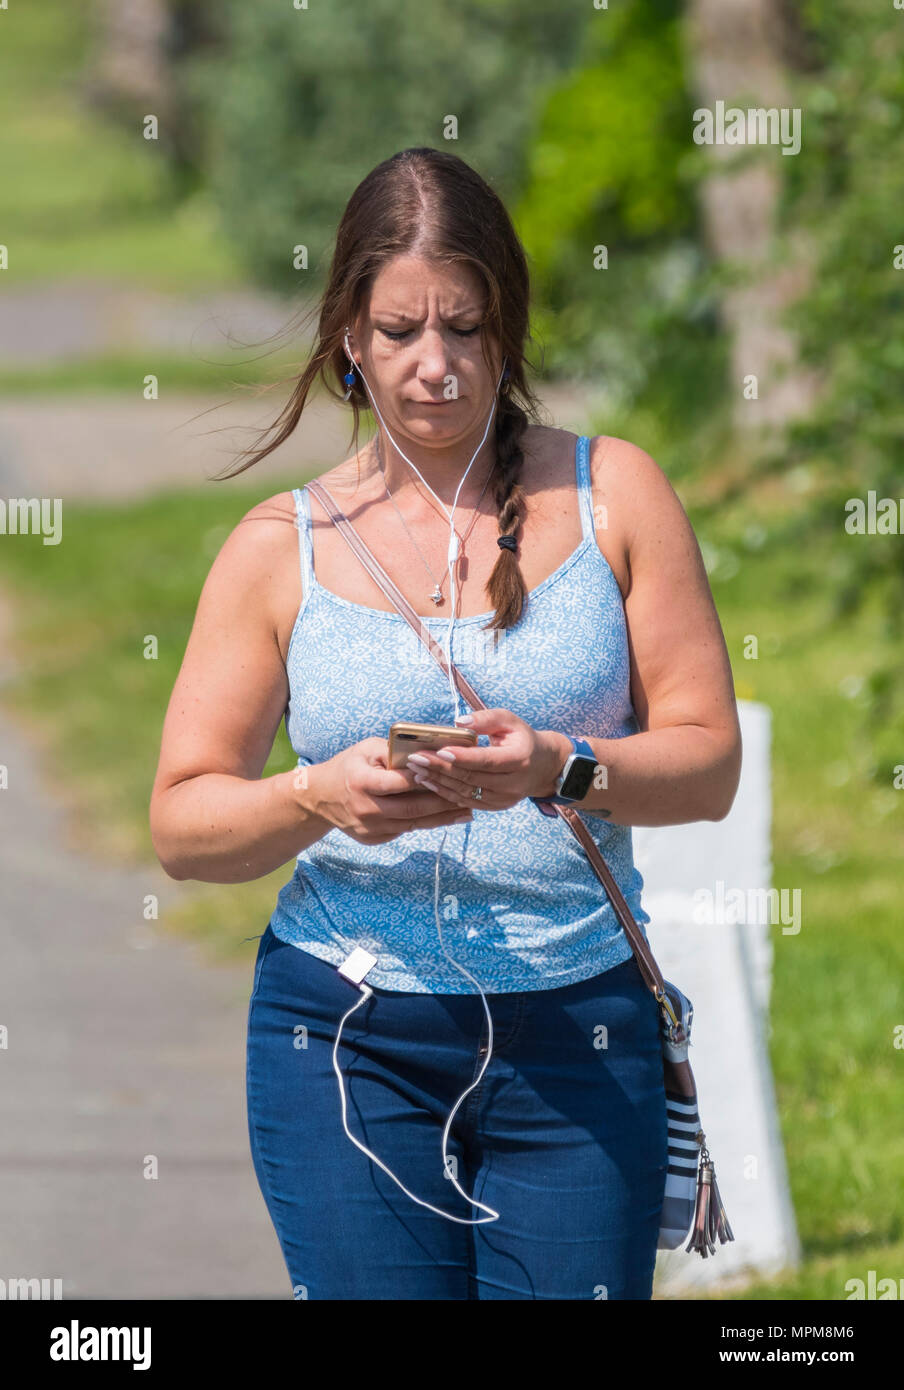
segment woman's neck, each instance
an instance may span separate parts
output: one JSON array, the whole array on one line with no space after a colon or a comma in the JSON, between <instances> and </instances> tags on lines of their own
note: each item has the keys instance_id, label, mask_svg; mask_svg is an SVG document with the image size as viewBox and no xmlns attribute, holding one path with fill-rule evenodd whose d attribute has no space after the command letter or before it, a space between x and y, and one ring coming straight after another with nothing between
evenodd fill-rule
<instances>
[{"instance_id":1,"label":"woman's neck","mask_svg":"<svg viewBox=\"0 0 904 1390\"><path fill-rule=\"evenodd\" d=\"M414 470L387 438L385 431L379 429L368 449L369 477L378 488L387 487L393 498L401 506L416 506L415 498L427 501L435 510L439 499L449 514L453 505L466 511L475 507L482 494L489 496L490 489L484 487L496 460L495 432L492 428L470 467L468 466L480 437L444 448L428 449L400 441L405 453L418 470ZM462 483L462 476L467 468L467 475Z\"/></svg>"}]
</instances>

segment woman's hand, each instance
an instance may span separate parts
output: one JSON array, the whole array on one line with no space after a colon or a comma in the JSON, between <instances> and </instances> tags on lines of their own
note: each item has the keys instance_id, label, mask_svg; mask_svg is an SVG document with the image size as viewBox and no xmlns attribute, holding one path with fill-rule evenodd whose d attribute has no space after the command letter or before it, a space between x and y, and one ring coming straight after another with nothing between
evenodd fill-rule
<instances>
[{"instance_id":1,"label":"woman's hand","mask_svg":"<svg viewBox=\"0 0 904 1390\"><path fill-rule=\"evenodd\" d=\"M456 806L493 810L507 810L525 797L554 796L556 780L573 748L570 738L555 731L534 729L518 716L505 708L474 710L462 726L490 737L490 747L465 748L458 746L410 755L408 765L415 770L415 782L447 798ZM477 786L483 790L479 801L472 795Z\"/></svg>"},{"instance_id":2,"label":"woman's hand","mask_svg":"<svg viewBox=\"0 0 904 1390\"><path fill-rule=\"evenodd\" d=\"M449 797L416 786L413 769L388 769L388 739L371 737L350 746L332 758L307 768L307 788L304 793L305 804L318 815L360 843L381 845L409 831L448 825L472 819L469 807L466 814L460 805L450 805Z\"/></svg>"}]
</instances>

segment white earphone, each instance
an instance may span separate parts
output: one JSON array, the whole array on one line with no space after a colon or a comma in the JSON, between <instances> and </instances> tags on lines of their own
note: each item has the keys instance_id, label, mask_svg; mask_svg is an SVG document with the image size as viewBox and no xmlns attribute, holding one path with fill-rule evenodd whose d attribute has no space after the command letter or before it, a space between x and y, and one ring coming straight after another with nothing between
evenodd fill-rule
<instances>
[{"instance_id":1,"label":"white earphone","mask_svg":"<svg viewBox=\"0 0 904 1390\"><path fill-rule=\"evenodd\" d=\"M494 393L494 399L483 435L459 483L450 513L416 466L401 450L392 436L381 414L359 363L355 361L349 346L349 329L345 328L344 347L352 368L360 374L373 408L396 451L414 470L448 516L450 525L450 536L447 554L447 570L450 580L450 598L451 610L447 635L447 645L444 649L450 667L449 674L450 691L455 715L459 713L459 697L451 674L451 640L455 617L455 580L453 566L458 556L459 544L454 528L454 515L459 491L486 439L497 408L499 388L505 373L508 357L504 358Z\"/></svg>"},{"instance_id":2,"label":"white earphone","mask_svg":"<svg viewBox=\"0 0 904 1390\"><path fill-rule=\"evenodd\" d=\"M471 1219L454 1216L424 1201L411 1192L383 1162L352 1135L347 1126L345 1096L341 1070L338 1064L338 1049L344 1023L373 993L366 985L359 983L362 996L345 1014L340 1023L333 1051L333 1066L339 1081L343 1127L348 1138L394 1180L403 1191L417 1203L458 1224L480 1224L499 1219L499 1212L464 1192L450 1168L446 1146L453 1119L466 1096L479 1085L492 1056L493 1024L485 993L479 982L449 954L443 941L439 907L440 877L439 868L448 827L444 827L436 858L434 904L436 923L441 947L448 960L476 986L480 993L488 1023L488 1040L487 1053L480 1071L456 1102L448 1116L442 1138L443 1170L461 1195L472 1205L490 1214L483 1217ZM458 714L459 696L454 684L451 668L451 642L455 619L455 587L454 564L458 554L458 538L454 529L454 514L459 491L486 439L498 405L498 394L507 363L505 358L495 387L493 403L482 438L459 483L450 513L416 467L399 448L388 429L359 363L354 360L349 343L349 328L344 332L344 348L353 370L360 374L374 411L397 452L414 470L449 518L450 536L447 558L447 572L450 579L451 607L445 652L449 669L449 680L454 712Z\"/></svg>"}]
</instances>

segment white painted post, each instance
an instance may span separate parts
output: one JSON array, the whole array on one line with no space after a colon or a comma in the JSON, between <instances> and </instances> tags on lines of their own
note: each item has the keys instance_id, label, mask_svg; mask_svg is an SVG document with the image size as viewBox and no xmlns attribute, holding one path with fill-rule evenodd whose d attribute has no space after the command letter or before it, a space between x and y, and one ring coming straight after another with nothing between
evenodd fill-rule
<instances>
[{"instance_id":1,"label":"white painted post","mask_svg":"<svg viewBox=\"0 0 904 1390\"><path fill-rule=\"evenodd\" d=\"M678 985L694 1004L690 1060L697 1080L700 1116L734 1238L705 1259L682 1248L658 1252L654 1295L669 1297L699 1289L737 1285L753 1277L767 1277L799 1262L800 1251L779 1128L767 1046L772 955L772 933L794 934L796 924L776 911L778 894L763 894L771 885L770 711L764 705L742 701L738 704L744 750L741 778L735 802L726 820L665 827L634 827L635 862L644 879L643 906L652 919L646 933L664 976ZM714 908L710 921L704 915L709 904Z\"/></svg>"}]
</instances>

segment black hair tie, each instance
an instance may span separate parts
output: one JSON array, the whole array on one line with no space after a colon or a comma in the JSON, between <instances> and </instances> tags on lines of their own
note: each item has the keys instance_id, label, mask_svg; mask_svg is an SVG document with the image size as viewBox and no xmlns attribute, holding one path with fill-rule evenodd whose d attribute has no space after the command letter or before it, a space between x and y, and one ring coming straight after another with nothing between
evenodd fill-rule
<instances>
[{"instance_id":1,"label":"black hair tie","mask_svg":"<svg viewBox=\"0 0 904 1390\"><path fill-rule=\"evenodd\" d=\"M506 548L512 551L517 550L517 542L514 536L508 535L498 537L497 543L500 548Z\"/></svg>"}]
</instances>

